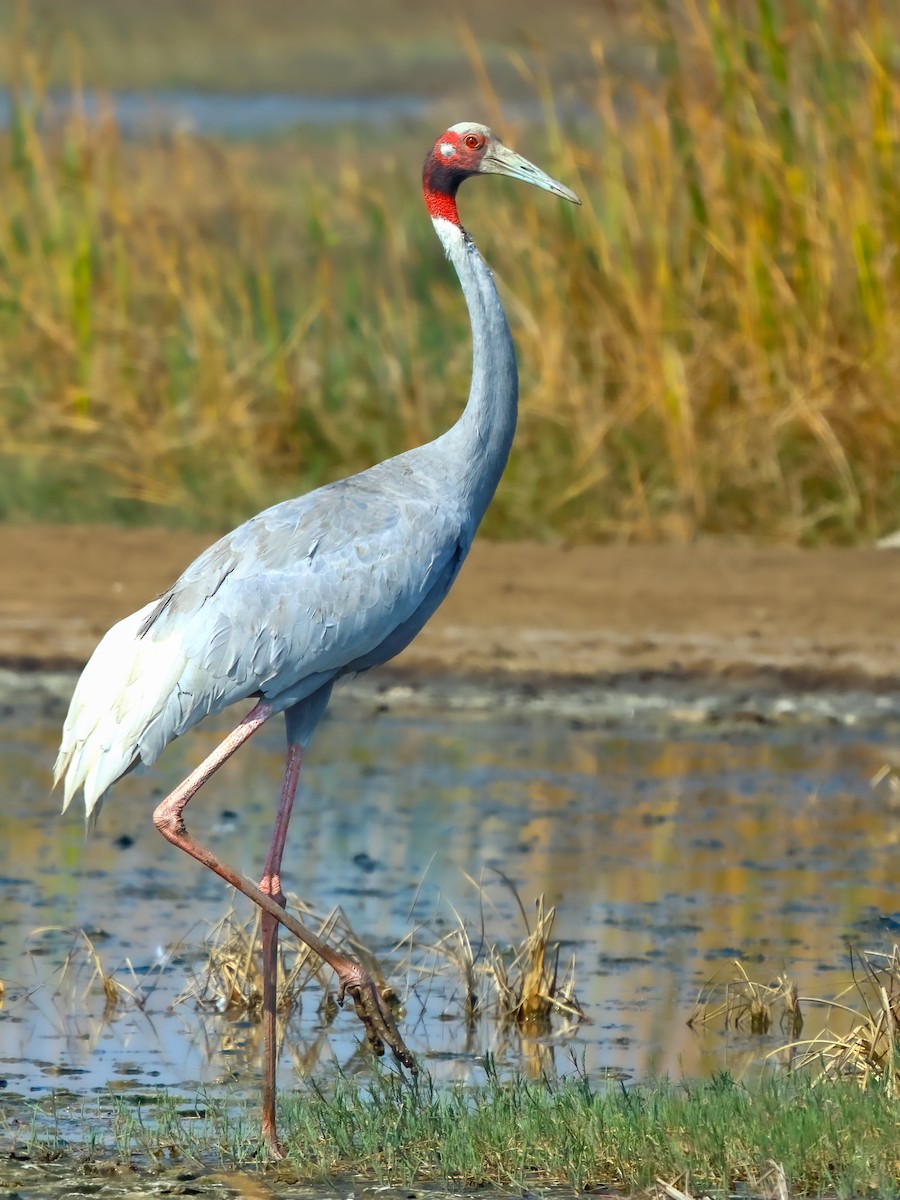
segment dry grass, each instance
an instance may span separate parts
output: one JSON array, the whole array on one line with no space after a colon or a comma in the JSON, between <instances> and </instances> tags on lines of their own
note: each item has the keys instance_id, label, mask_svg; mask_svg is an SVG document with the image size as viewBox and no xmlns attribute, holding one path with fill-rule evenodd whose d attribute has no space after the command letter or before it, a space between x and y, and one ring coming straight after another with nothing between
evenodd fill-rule
<instances>
[{"instance_id":1,"label":"dry grass","mask_svg":"<svg viewBox=\"0 0 900 1200\"><path fill-rule=\"evenodd\" d=\"M853 1079L865 1088L877 1084L886 1087L889 1095L896 1096L900 1085L900 947L895 944L889 952L865 951L855 958L851 953L852 984L834 1000L824 1001L835 1020L846 1026L849 1017L850 1028L842 1033L825 1030L815 1039L797 1044L796 1067L812 1070L818 1080Z\"/></svg>"},{"instance_id":2,"label":"dry grass","mask_svg":"<svg viewBox=\"0 0 900 1200\"><path fill-rule=\"evenodd\" d=\"M790 1200L791 1194L783 1164L769 1160L766 1170L748 1182L754 1196L767 1200ZM673 1183L658 1178L652 1194L655 1200L662 1200L663 1196L670 1200L710 1200L708 1193L702 1192L699 1198L691 1188L690 1174L686 1173L677 1180L682 1186L677 1186Z\"/></svg>"},{"instance_id":3,"label":"dry grass","mask_svg":"<svg viewBox=\"0 0 900 1200\"><path fill-rule=\"evenodd\" d=\"M573 955L564 976L560 978L560 946L551 941L555 912L554 908L547 909L542 895L536 902L534 927L530 928L523 908L522 912L526 933L520 945L513 947L513 954L496 945L490 946L486 971L496 993L498 1010L502 1022L512 1024L534 1035L545 1035L551 1033L551 1018L553 1014L561 1015L571 1026L587 1018L575 995L575 961Z\"/></svg>"},{"instance_id":4,"label":"dry grass","mask_svg":"<svg viewBox=\"0 0 900 1200\"><path fill-rule=\"evenodd\" d=\"M202 1008L229 1015L244 1013L259 1014L262 1003L262 950L259 913L248 921L239 919L232 907L213 927L203 944L200 966L194 969L188 985L177 999L179 1003L193 1001ZM309 949L289 936L279 938L276 1011L286 1018L300 1004L302 995L314 983L322 992L317 1010L330 1020L337 1009L332 987L333 973ZM342 909L335 908L325 918L317 914L292 894L289 899L290 910L320 937L363 961L389 1000L394 992L384 981L379 965L369 950L358 941Z\"/></svg>"},{"instance_id":5,"label":"dry grass","mask_svg":"<svg viewBox=\"0 0 900 1200\"><path fill-rule=\"evenodd\" d=\"M414 921L411 932L389 951L390 975L405 981L403 997L388 981L381 960L355 932L340 907L322 916L291 894L288 908L329 944L356 958L369 972L401 1020L441 1020L456 1021L449 1051L463 1055L471 1051L470 1034L480 1022L486 1024L491 1043L533 1077L552 1069L553 1046L573 1034L586 1018L574 993L575 963L560 979L558 946L551 942L554 914L539 897L531 923L513 888L525 928L521 940L488 937L484 925L485 892L481 891L482 913L478 932L454 913L452 925L436 910L428 921ZM206 1054L229 1052L228 1062L256 1063L262 1034L262 954L259 916L242 919L230 908L199 944L171 946L149 972L136 973L129 960L111 969L103 950L86 930L44 926L30 932L25 953L54 954L60 959L51 998L65 1018L92 1016L94 1036L125 1014L139 1009L152 1024L156 988L164 974L169 982L166 996L186 978L174 1003L193 1011L185 1033ZM333 972L291 936L278 939L277 1037L283 1052L305 1078L320 1065L329 1048L329 1028L338 1015ZM11 988L14 1003L27 999L28 988L18 983ZM302 1028L295 1020L305 1014Z\"/></svg>"},{"instance_id":6,"label":"dry grass","mask_svg":"<svg viewBox=\"0 0 900 1200\"><path fill-rule=\"evenodd\" d=\"M481 919L477 933L455 912L453 927L443 932L443 919L421 922L406 941L409 971L426 980L438 974L459 976L453 992L459 998L465 1018L470 1024L489 1014L503 1031L514 1027L526 1037L550 1036L553 1016L562 1020L556 1035L565 1035L587 1018L575 994L576 965L574 955L560 978L560 946L551 940L556 909L546 907L543 895L536 899L534 924L530 922L516 889L503 875L499 877L511 892L521 915L524 932L520 941L493 940L486 931L484 913L487 898L483 886L470 879L480 895Z\"/></svg>"},{"instance_id":7,"label":"dry grass","mask_svg":"<svg viewBox=\"0 0 900 1200\"><path fill-rule=\"evenodd\" d=\"M465 214L504 286L521 358L522 416L516 450L488 523L494 536L652 539L730 533L793 543L868 540L893 529L900 506L900 412L894 395L900 367L900 77L893 67L900 35L898 6L812 3L790 13L767 0L709 7L642 0L638 75L611 67L599 25L591 46L597 70L586 121L562 130L555 122L549 84L533 75L529 87L546 102L545 147L504 121L512 141L582 193L585 208L571 211L544 195L495 181L465 194ZM0 226L0 515L165 521L222 527L272 501L356 469L436 434L454 418L467 391L470 350L463 306L420 207L415 173L426 134L313 146L313 140L253 147L177 137L160 144L124 145L112 118L90 126L76 114L50 134L39 129L42 59L26 46L16 62L22 89L0 151L7 161ZM485 95L485 110L504 118L497 96Z\"/></svg>"},{"instance_id":8,"label":"dry grass","mask_svg":"<svg viewBox=\"0 0 900 1200\"><path fill-rule=\"evenodd\" d=\"M456 913L454 926L446 931L443 918L420 922L392 951L397 973L412 980L411 995L421 999L441 980L442 988L458 1001L462 1018L469 1028L482 1018L494 1020L502 1033L513 1028L529 1039L568 1035L586 1017L574 993L575 963L572 959L563 979L559 974L559 946L551 942L555 910L546 908L543 896L536 901L533 926L513 889L525 929L522 941L511 944L487 938L483 922L473 944L473 930ZM240 1013L259 1014L262 1001L261 942L258 916L242 922L231 909L212 929L202 948L199 964L178 1000L195 1002L200 1008L232 1016ZM299 1006L310 984L321 990L318 1013L329 1024L338 1010L332 988L333 972L291 938L279 940L277 1011L285 1021ZM378 958L356 934L342 909L334 909L324 918L291 895L288 906L323 939L358 959L374 977L387 1001L400 1007L400 998L386 979ZM554 1030L552 1017L558 1018L559 1026Z\"/></svg>"},{"instance_id":9,"label":"dry grass","mask_svg":"<svg viewBox=\"0 0 900 1200\"><path fill-rule=\"evenodd\" d=\"M477 932L457 915L451 929L438 913L422 922L390 952L394 971L409 981L408 1003L426 1004L430 990L439 982L442 994L455 1004L467 1030L483 1019L494 1022L502 1044L514 1033L524 1071L540 1076L547 1062L546 1047L570 1036L587 1017L575 994L575 962L559 980L559 947L551 941L554 913L539 896L532 924L511 884L500 876L513 893L525 927L520 942L496 941L487 936L484 925L485 892L481 887L482 918ZM692 1028L720 1026L763 1038L777 1026L788 1040L767 1055L792 1073L802 1073L816 1084L851 1080L866 1088L878 1087L895 1097L900 1084L900 945L886 952L866 951L851 959L852 983L834 999L799 995L796 983L783 973L769 983L754 982L738 962L732 980L713 980L702 991L686 1024ZM199 962L178 1000L230 1020L243 1015L258 1018L261 1006L261 948L258 917L243 923L229 910L196 951ZM304 1072L317 1064L337 1011L330 971L303 947L286 938L280 941L278 991L279 1034ZM105 966L101 954L86 931L44 927L32 931L27 948L48 936L71 941L62 961L54 994L72 1011L81 1011L92 994L104 996L104 1022L132 1007L147 1012L159 973L167 969L177 946L155 972L138 978L127 961L128 984ZM354 932L341 909L322 917L290 896L289 904L312 929L365 964L389 1001L401 1007L400 997L386 981L379 960ZM299 1038L284 1039L286 1020L301 1007L311 985L319 991L317 1036L306 1046ZM811 1039L801 1040L804 1006L826 1007L834 1023ZM241 1044L254 1042L253 1032L242 1028L234 1035ZM222 1045L229 1042L228 1024L218 1030Z\"/></svg>"},{"instance_id":10,"label":"dry grass","mask_svg":"<svg viewBox=\"0 0 900 1200\"><path fill-rule=\"evenodd\" d=\"M79 45L82 76L89 86L127 90L193 88L269 94L280 91L341 97L374 95L386 91L436 97L468 86L465 51L456 29L460 20L476 24L492 67L506 94L522 90L522 82L506 49L512 44L524 53L536 43L552 52L562 75L584 70L590 65L581 34L588 23L615 30L626 22L617 0L570 0L560 11L551 11L542 0L497 0L486 6L478 0L456 0L451 11L400 0L380 0L376 21L366 0L334 0L328 5L285 4L282 0L165 0L77 0L0 0L0 81L16 76L17 62L14 52L16 30L26 29L29 43L41 47L49 76L56 86L69 83L68 36Z\"/></svg>"},{"instance_id":11,"label":"dry grass","mask_svg":"<svg viewBox=\"0 0 900 1200\"><path fill-rule=\"evenodd\" d=\"M816 1084L824 1081L853 1080L865 1088L877 1085L893 1097L900 1088L900 945L888 951L869 950L850 955L851 983L833 999L799 995L796 983L784 974L766 985L751 979L740 963L735 963L735 977L723 983L714 980L704 988L687 1023L692 1028L717 1025L761 1036L768 1034L776 1022L788 1041L766 1055L792 1071L808 1074ZM802 1040L803 1008L814 1006L826 1009L829 1024L813 1038Z\"/></svg>"},{"instance_id":12,"label":"dry grass","mask_svg":"<svg viewBox=\"0 0 900 1200\"><path fill-rule=\"evenodd\" d=\"M129 1008L143 1009L154 991L159 973L166 965L165 961L157 964L157 970L138 978L129 959L123 965L130 982L124 983L115 970L110 970L104 963L102 955L88 931L54 926L45 926L31 930L25 948L26 955L32 953L34 947L47 937L69 940L69 944L58 971L58 979L54 995L64 1001L68 1011L81 1012L91 996L99 993L104 998L103 1020L111 1019L122 1010Z\"/></svg>"},{"instance_id":13,"label":"dry grass","mask_svg":"<svg viewBox=\"0 0 900 1200\"><path fill-rule=\"evenodd\" d=\"M803 1022L801 1003L796 983L783 973L767 984L752 980L740 962L734 964L735 976L723 983L716 979L711 980L701 991L686 1025L693 1028L721 1023L725 1029L733 1029L757 1035L767 1035L777 1017L780 1029L792 1038L797 1038L802 1030Z\"/></svg>"}]
</instances>

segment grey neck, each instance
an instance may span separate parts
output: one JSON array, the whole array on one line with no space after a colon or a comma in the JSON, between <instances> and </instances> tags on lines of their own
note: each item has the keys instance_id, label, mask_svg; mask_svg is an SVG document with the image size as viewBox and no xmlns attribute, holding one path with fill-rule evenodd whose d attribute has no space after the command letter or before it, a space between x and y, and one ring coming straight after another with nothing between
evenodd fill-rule
<instances>
[{"instance_id":1,"label":"grey neck","mask_svg":"<svg viewBox=\"0 0 900 1200\"><path fill-rule=\"evenodd\" d=\"M458 225L438 217L433 219L437 234L459 278L469 312L473 342L473 368L469 398L460 420L438 441L453 451L451 459L460 469L459 483L469 504L475 525L480 521L495 491L506 464L515 432L518 400L518 379L513 342L492 274L468 234Z\"/></svg>"}]
</instances>

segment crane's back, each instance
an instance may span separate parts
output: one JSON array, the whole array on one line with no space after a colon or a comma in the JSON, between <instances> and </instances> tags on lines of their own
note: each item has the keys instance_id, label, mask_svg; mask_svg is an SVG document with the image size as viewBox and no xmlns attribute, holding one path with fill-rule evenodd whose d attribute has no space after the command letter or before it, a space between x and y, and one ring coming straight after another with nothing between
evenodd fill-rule
<instances>
[{"instance_id":1,"label":"crane's back","mask_svg":"<svg viewBox=\"0 0 900 1200\"><path fill-rule=\"evenodd\" d=\"M94 808L110 785L136 763L152 764L167 744L206 716L249 697L263 697L278 712L300 703L341 676L369 669L393 657L415 636L445 596L468 549L474 532L441 465L442 453L423 447L364 472L263 512L218 541L191 564L165 595L114 626L100 643L78 683L65 724L55 775L66 778L65 805L83 785L87 807Z\"/></svg>"},{"instance_id":2,"label":"crane's back","mask_svg":"<svg viewBox=\"0 0 900 1200\"><path fill-rule=\"evenodd\" d=\"M499 173L519 178L578 202L573 193L504 146L486 127L471 123L451 127L435 143L422 172L425 200L439 238L460 280L473 328L473 367L470 394L460 420L443 436L360 474L267 510L219 541L193 563L162 597L115 625L98 645L73 694L56 765L56 779L65 778L65 807L81 787L89 814L115 780L135 765L152 763L167 744L207 715L248 697L262 697L273 711L321 713L335 679L385 662L407 645L440 604L456 576L507 461L516 422L518 388L513 344L492 276L458 218L455 193L462 180L478 173Z\"/></svg>"}]
</instances>

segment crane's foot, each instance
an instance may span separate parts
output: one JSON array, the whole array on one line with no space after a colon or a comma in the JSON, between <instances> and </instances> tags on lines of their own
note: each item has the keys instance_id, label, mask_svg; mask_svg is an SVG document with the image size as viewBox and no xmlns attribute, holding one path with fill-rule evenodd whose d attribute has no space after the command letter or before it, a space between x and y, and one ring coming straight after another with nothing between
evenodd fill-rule
<instances>
[{"instance_id":1,"label":"crane's foot","mask_svg":"<svg viewBox=\"0 0 900 1200\"><path fill-rule=\"evenodd\" d=\"M275 1130L267 1128L264 1121L262 1132L263 1138L263 1146L265 1157L270 1161L282 1161L286 1156L286 1152L279 1141Z\"/></svg>"},{"instance_id":2,"label":"crane's foot","mask_svg":"<svg viewBox=\"0 0 900 1200\"><path fill-rule=\"evenodd\" d=\"M348 962L346 970L338 970L339 988L337 999L342 1006L346 994L353 999L355 1010L365 1029L368 1042L374 1053L381 1056L386 1046L390 1048L396 1060L414 1074L418 1074L418 1067L414 1057L404 1043L397 1027L390 1007L370 975L356 963Z\"/></svg>"}]
</instances>

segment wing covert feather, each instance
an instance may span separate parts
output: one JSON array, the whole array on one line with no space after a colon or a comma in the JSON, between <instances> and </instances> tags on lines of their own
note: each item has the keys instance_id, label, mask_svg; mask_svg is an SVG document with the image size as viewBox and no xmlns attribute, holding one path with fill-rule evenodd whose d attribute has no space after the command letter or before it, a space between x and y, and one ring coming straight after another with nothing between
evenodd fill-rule
<instances>
[{"instance_id":1,"label":"wing covert feather","mask_svg":"<svg viewBox=\"0 0 900 1200\"><path fill-rule=\"evenodd\" d=\"M161 598L116 624L101 641L79 680L66 721L54 775L65 778L65 806L82 785L89 815L115 780L137 763L152 764L167 744L205 717L249 696L262 696L278 711L291 707L343 675L367 669L397 654L418 632L445 596L470 545L471 530L432 474L417 470L415 480L402 458L264 511L213 545L193 563Z\"/></svg>"},{"instance_id":2,"label":"wing covert feather","mask_svg":"<svg viewBox=\"0 0 900 1200\"><path fill-rule=\"evenodd\" d=\"M392 496L379 486L361 487L361 476L265 511L213 546L189 567L145 623L143 636L156 642L178 637L185 665L179 684L182 710L176 722L177 734L195 722L194 710L215 711L238 698L258 693L282 707L302 697L304 680L375 666L382 645L387 659L415 635L444 597L467 549L458 519L432 497Z\"/></svg>"}]
</instances>

